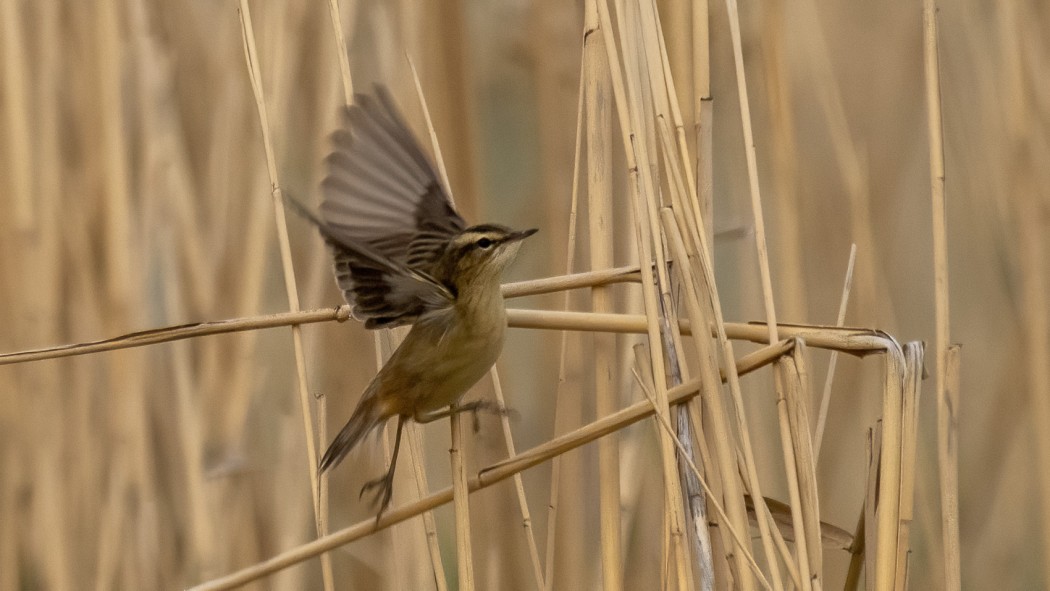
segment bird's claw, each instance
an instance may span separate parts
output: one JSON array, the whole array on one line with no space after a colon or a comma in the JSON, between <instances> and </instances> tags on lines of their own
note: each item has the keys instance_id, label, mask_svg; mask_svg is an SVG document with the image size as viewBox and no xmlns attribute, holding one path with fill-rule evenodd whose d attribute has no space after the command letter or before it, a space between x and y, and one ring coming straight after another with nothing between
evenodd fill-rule
<instances>
[{"instance_id":1,"label":"bird's claw","mask_svg":"<svg viewBox=\"0 0 1050 591\"><path fill-rule=\"evenodd\" d=\"M373 489L378 489L374 494L372 501L373 508L378 505L377 520L388 507L392 497L392 478L388 475L370 481L364 484L361 489L359 495L359 499Z\"/></svg>"},{"instance_id":2,"label":"bird's claw","mask_svg":"<svg viewBox=\"0 0 1050 591\"><path fill-rule=\"evenodd\" d=\"M499 404L499 403L486 400L477 400L466 405L461 409L472 412L473 426L474 433L480 432L480 414L482 411L491 412L502 417L505 416L509 417L518 415L515 411Z\"/></svg>"}]
</instances>

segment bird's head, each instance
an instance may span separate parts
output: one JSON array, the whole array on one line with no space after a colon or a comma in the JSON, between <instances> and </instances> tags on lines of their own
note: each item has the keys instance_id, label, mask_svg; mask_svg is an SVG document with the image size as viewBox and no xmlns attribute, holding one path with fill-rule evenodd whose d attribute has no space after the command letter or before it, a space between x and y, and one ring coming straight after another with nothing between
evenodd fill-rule
<instances>
[{"instance_id":1,"label":"bird's head","mask_svg":"<svg viewBox=\"0 0 1050 591\"><path fill-rule=\"evenodd\" d=\"M521 241L537 232L537 229L518 231L497 224L483 224L466 228L450 240L443 257L444 268L448 269L450 280L460 288L473 282L489 280L498 280L503 271L515 258L521 245Z\"/></svg>"}]
</instances>

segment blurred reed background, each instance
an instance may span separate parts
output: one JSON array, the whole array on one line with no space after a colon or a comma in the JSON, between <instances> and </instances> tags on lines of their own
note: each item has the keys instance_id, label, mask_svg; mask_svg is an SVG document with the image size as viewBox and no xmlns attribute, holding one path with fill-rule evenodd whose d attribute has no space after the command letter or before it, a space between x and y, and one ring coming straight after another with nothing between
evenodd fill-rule
<instances>
[{"instance_id":1,"label":"blurred reed background","mask_svg":"<svg viewBox=\"0 0 1050 591\"><path fill-rule=\"evenodd\" d=\"M0 0L0 295L0 352L106 338L150 328L290 310L270 182L314 205L329 134L350 80L359 91L386 82L422 139L429 136L406 56L415 63L458 207L467 219L542 229L525 247L508 280L548 277L593 268L633 265L655 245L673 264L665 315L700 321L715 286L702 278L700 226L713 229L716 289L725 321L766 320L730 24L726 3L660 0L658 26L649 2L610 1L611 30L592 12L584 55L585 3L547 0L337 2L352 77L341 71L330 2L250 2L254 56L268 117L263 137L236 2ZM388 343L353 322L302 325L303 365L299 366L290 328L257 330L0 367L0 589L177 589L211 580L302 545L318 536L297 374L303 368L314 455L346 419ZM946 584L938 477L934 251L921 2L767 1L740 6L740 30L777 320L835 325L851 243L857 244L855 281L844 324L882 329L902 342L925 340L927 371L915 429L914 508L906 570L912 589L942 588ZM939 50L945 146L952 341L963 343L958 409L959 517L962 580L968 588L1033 589L1050 585L1050 354L1045 239L1050 181L1050 10L1044 2L940 1ZM534 548L523 527L516 485L510 479L470 496L474 576L479 589L593 588L674 589L701 578L693 544L681 541L683 511L665 503L679 486L664 479L673 445L659 422L649 419L564 455L522 473ZM512 329L498 369L516 448L523 451L638 401L676 375L646 370L664 354L681 355L682 374L700 376L724 351L680 334L650 350L646 336ZM784 472L788 460L815 470L821 522L852 533L869 492L868 432L883 412L883 359L842 355L838 363L819 463L795 446L785 453L772 369L759 370L741 381L749 444L764 497L788 503L801 486ZM452 506L433 511L433 529L418 517L251 583L248 588L456 588L460 582ZM308 225L288 216L295 291L304 310L340 305L321 240ZM633 283L512 300L511 308L644 313L656 319L643 273ZM381 444L360 450L331 475L327 528L332 531L372 518L356 491L386 466ZM742 534L764 575L753 580L741 551L726 559L728 527L711 527L716 587L775 581L759 527ZM811 587L790 571L814 566L820 587L842 587L852 556L832 539L821 552L773 560L785 587ZM801 433L810 434L830 358L827 350L797 347L783 375L805 384ZM429 491L450 485L448 425L443 421L420 428ZM480 432L464 438L468 474L508 456L498 418L484 415ZM718 462L707 393L697 463L720 492L737 468ZM419 498L404 454L393 507ZM579 103L584 109L578 209L572 209ZM667 119L667 74L674 80L684 135ZM809 510L780 533L816 535ZM682 206L698 173L700 219ZM644 156L636 169L624 148L625 128ZM751 469L738 431L729 456ZM677 255L674 228L684 231L689 263ZM608 57L628 92L618 99ZM471 396L492 396L492 380L484 380ZM670 70L660 71L660 26ZM736 358L759 349L737 342Z\"/></svg>"}]
</instances>

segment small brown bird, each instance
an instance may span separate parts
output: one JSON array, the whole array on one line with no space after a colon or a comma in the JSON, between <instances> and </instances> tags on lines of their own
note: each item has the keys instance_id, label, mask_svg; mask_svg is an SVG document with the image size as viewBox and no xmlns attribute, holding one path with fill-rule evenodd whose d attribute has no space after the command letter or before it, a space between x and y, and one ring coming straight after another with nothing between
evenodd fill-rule
<instances>
[{"instance_id":1,"label":"small brown bird","mask_svg":"<svg viewBox=\"0 0 1050 591\"><path fill-rule=\"evenodd\" d=\"M451 415L451 406L492 367L501 352L506 325L505 309L500 287L501 272L515 258L522 240L537 230L515 231L501 225L485 224L468 227L454 209L434 170L384 87L377 87L375 96L359 95L343 112L341 128L332 135L334 149L328 158L320 220L292 199L292 205L319 228L332 253L337 283L354 313L370 329L412 325L410 332L365 390L352 415L321 458L319 471L334 468L364 437L394 416L398 418L393 457L385 475L364 485L361 495L374 488L379 515L389 505L403 426L410 418L421 424ZM457 411L479 409L487 405L480 401L457 407Z\"/></svg>"}]
</instances>

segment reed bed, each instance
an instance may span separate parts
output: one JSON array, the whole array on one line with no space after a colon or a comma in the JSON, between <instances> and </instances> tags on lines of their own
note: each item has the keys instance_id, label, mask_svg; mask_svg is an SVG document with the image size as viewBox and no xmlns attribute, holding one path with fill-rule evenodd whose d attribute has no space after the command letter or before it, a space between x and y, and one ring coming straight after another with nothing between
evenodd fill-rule
<instances>
[{"instance_id":1,"label":"reed bed","mask_svg":"<svg viewBox=\"0 0 1050 591\"><path fill-rule=\"evenodd\" d=\"M1049 13L1037 2L916 1L888 7L833 1L600 0L468 3L384 2L31 2L0 1L0 186L0 287L0 590L189 588L610 589L1036 588L1050 583L1050 331L1046 275L1050 92L1047 82ZM316 459L403 333L363 331L333 288L326 252L312 228L284 210L284 194L313 204L338 106L375 83L389 85L467 219L538 228L504 287L511 333L499 365L470 393L515 409L511 416L483 416L475 433L468 417L408 429L391 509L377 520L356 491L385 467L393 433L380 435L332 473L319 478Z\"/></svg>"}]
</instances>

